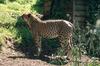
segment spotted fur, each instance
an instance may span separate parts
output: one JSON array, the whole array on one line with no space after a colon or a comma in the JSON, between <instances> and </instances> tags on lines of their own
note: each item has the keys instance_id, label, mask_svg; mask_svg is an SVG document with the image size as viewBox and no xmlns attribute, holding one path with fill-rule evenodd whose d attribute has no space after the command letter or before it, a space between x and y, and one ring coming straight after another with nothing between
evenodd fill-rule
<instances>
[{"instance_id":1,"label":"spotted fur","mask_svg":"<svg viewBox=\"0 0 100 66\"><path fill-rule=\"evenodd\" d=\"M62 48L66 48L65 53L66 51L67 55L69 55L71 51L72 45L72 39L73 25L72 23L65 20L42 20L36 16L31 14L23 14L22 16L25 21L28 25L32 33L35 43L35 44L37 48L37 55L40 55L41 51L41 38L54 38L58 37L60 42L60 44Z\"/></svg>"}]
</instances>

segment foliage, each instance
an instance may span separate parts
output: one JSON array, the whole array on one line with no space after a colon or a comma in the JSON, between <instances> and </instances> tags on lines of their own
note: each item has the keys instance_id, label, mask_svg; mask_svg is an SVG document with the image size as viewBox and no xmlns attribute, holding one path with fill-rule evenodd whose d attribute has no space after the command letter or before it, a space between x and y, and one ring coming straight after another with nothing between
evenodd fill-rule
<instances>
[{"instance_id":1,"label":"foliage","mask_svg":"<svg viewBox=\"0 0 100 66\"><path fill-rule=\"evenodd\" d=\"M15 49L19 48L18 49L22 51L20 52L26 52L24 53L29 52L32 54L33 52L33 43L31 34L27 26L23 20L22 20L20 16L24 13L37 12L37 10L33 9L36 7L32 5L34 5L40 0L0 0L0 38L1 36L0 41L0 47L4 45L5 44L6 46L5 41L5 36L9 38L11 37L14 41L16 43L13 43L17 46L19 46ZM41 9L40 10L41 12Z\"/></svg>"},{"instance_id":2,"label":"foliage","mask_svg":"<svg viewBox=\"0 0 100 66\"><path fill-rule=\"evenodd\" d=\"M68 19L67 15L66 17L67 10L66 8L67 8L66 4L68 4L68 6L71 0L53 0L51 6L50 10L50 14L48 18L53 19ZM66 7L65 8L65 6L66 6Z\"/></svg>"},{"instance_id":3,"label":"foliage","mask_svg":"<svg viewBox=\"0 0 100 66\"><path fill-rule=\"evenodd\" d=\"M88 20L90 24L95 24L96 20L97 20L98 10L98 1L96 0L91 0L93 1L89 0L88 3L88 19L86 20ZM91 19L91 20L90 21L90 19Z\"/></svg>"},{"instance_id":4,"label":"foliage","mask_svg":"<svg viewBox=\"0 0 100 66\"><path fill-rule=\"evenodd\" d=\"M9 1L7 0L0 0L0 3L7 3Z\"/></svg>"},{"instance_id":5,"label":"foliage","mask_svg":"<svg viewBox=\"0 0 100 66\"><path fill-rule=\"evenodd\" d=\"M100 48L99 49L100 45L100 37L98 29L94 28L96 27L90 24L87 25L85 29L81 30L81 29L77 23L76 27L77 26L74 33L74 37L73 42L74 40L74 45L78 45L79 49L80 47L82 51L83 48L83 51L82 52L86 54L88 54L94 56L98 56L99 57L100 56L99 52ZM79 39L76 39L77 38Z\"/></svg>"},{"instance_id":6,"label":"foliage","mask_svg":"<svg viewBox=\"0 0 100 66\"><path fill-rule=\"evenodd\" d=\"M16 2L18 2L20 4L28 4L26 3L31 4L36 4L37 0L16 0Z\"/></svg>"}]
</instances>

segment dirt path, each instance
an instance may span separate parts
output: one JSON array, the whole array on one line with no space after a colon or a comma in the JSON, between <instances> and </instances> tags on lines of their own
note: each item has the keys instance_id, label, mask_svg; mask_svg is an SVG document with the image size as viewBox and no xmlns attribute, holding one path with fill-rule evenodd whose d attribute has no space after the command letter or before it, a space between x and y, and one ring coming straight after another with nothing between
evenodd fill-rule
<instances>
[{"instance_id":1,"label":"dirt path","mask_svg":"<svg viewBox=\"0 0 100 66\"><path fill-rule=\"evenodd\" d=\"M0 66L62 66L62 65L54 65L50 64L45 61L43 61L39 59L34 59L26 57L25 56L23 53L12 51L10 53L8 49L7 51L9 52L4 53L0 53ZM81 59L83 59L80 61L85 62L91 62L92 60L87 56L83 55ZM72 66L73 62L70 62L65 65L63 65L64 66ZM80 66L84 65L83 64L82 62ZM98 61L99 62L100 64L100 61Z\"/></svg>"},{"instance_id":2,"label":"dirt path","mask_svg":"<svg viewBox=\"0 0 100 66\"><path fill-rule=\"evenodd\" d=\"M10 55L8 54L0 54L0 66L54 66L56 65L52 65L46 62L42 61L38 59L34 59L22 58L9 58Z\"/></svg>"}]
</instances>

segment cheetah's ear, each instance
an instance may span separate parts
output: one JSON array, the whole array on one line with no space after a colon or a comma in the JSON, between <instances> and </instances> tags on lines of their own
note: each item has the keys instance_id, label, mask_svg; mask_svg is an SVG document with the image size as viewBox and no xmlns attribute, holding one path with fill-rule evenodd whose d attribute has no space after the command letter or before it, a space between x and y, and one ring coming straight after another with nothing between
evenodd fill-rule
<instances>
[{"instance_id":1,"label":"cheetah's ear","mask_svg":"<svg viewBox=\"0 0 100 66\"><path fill-rule=\"evenodd\" d=\"M31 14L30 13L26 16L31 17Z\"/></svg>"}]
</instances>

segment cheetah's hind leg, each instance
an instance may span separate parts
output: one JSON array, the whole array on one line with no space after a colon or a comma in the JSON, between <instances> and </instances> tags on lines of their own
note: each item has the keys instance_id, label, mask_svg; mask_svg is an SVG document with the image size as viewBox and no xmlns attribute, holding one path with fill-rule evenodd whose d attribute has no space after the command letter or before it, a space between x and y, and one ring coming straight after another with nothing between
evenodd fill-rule
<instances>
[{"instance_id":1,"label":"cheetah's hind leg","mask_svg":"<svg viewBox=\"0 0 100 66\"><path fill-rule=\"evenodd\" d=\"M66 54L67 58L65 59L70 61L71 57L72 57L71 54L72 51L71 50L70 38L69 38L65 36L59 36L59 39L61 47L64 51L64 57Z\"/></svg>"}]
</instances>

